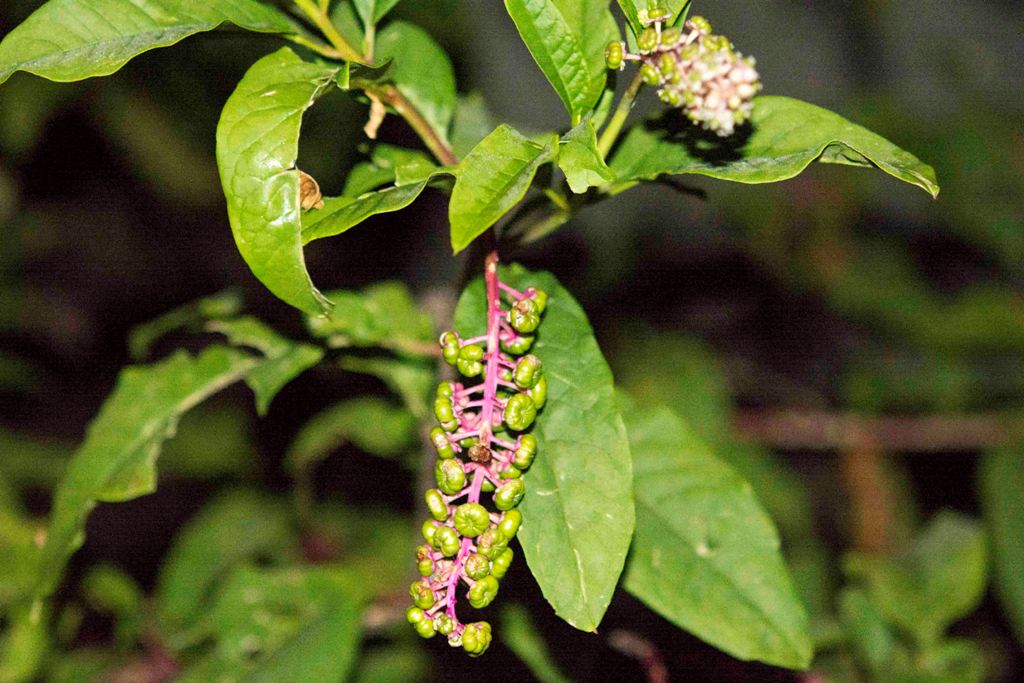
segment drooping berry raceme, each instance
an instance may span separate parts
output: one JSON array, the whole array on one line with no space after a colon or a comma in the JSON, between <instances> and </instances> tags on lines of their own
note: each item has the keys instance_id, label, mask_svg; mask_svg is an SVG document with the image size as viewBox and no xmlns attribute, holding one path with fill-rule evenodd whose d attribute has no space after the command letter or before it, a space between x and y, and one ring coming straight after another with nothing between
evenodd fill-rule
<instances>
[{"instance_id":1,"label":"drooping berry raceme","mask_svg":"<svg viewBox=\"0 0 1024 683\"><path fill-rule=\"evenodd\" d=\"M416 550L417 567L422 578L409 587L413 605L406 610L407 620L425 639L441 633L454 648L460 646L473 657L483 654L491 642L491 627L487 622L463 623L455 612L461 589L473 608L485 608L496 596L514 555L508 546L520 528L522 516L517 508L527 490L521 476L536 456L537 440L528 431L546 399L547 385L539 358L528 353L547 303L546 293L532 288L519 292L499 280L495 253L486 260L487 327L484 336L462 340L455 332L445 332L440 339L443 357L471 382L442 382L437 389L434 410L439 424L430 434L438 455L435 471L437 487L426 492L426 503L432 517L421 528L426 543ZM509 305L502 309L503 296Z\"/></svg>"},{"instance_id":2,"label":"drooping berry raceme","mask_svg":"<svg viewBox=\"0 0 1024 683\"><path fill-rule=\"evenodd\" d=\"M748 121L752 113L753 97L762 89L754 58L737 53L726 36L714 35L707 20L696 16L685 22L683 29L664 26L670 14L660 7L640 14L646 26L637 38L638 53L629 53L624 42L612 42L605 51L607 66L612 69L622 69L627 61L639 62L640 75L648 85L657 86L660 99L670 106L681 108L692 122L722 137L731 135L736 127Z\"/></svg>"}]
</instances>

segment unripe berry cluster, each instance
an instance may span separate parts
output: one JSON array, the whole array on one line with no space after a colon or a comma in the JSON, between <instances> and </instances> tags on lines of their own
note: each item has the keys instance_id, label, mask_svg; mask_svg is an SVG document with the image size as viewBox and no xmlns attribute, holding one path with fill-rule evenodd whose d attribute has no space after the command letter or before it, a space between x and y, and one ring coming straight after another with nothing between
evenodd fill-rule
<instances>
[{"instance_id":1,"label":"unripe berry cluster","mask_svg":"<svg viewBox=\"0 0 1024 683\"><path fill-rule=\"evenodd\" d=\"M493 601L514 554L508 546L523 522L518 506L527 490L521 474L533 461L537 448L536 438L526 432L545 403L547 387L540 360L529 352L547 302L545 293L532 288L519 292L498 280L496 257L488 258L485 276L488 309L487 334L464 340L456 332L446 332L439 338L444 359L468 379L480 378L476 383L442 382L437 389L434 411L439 424L430 435L438 454L435 470L437 487L426 492L426 503L432 517L421 528L426 544L416 549L417 566L422 578L409 587L413 603L406 613L408 621L423 638L445 635L451 645L479 657L491 642L491 626L486 622L463 624L456 615L457 591L465 584L470 605L480 610ZM481 501L482 493L492 493L489 507ZM508 309L501 308L501 295L512 301Z\"/></svg>"},{"instance_id":2,"label":"unripe berry cluster","mask_svg":"<svg viewBox=\"0 0 1024 683\"><path fill-rule=\"evenodd\" d=\"M681 108L692 122L723 137L731 135L737 127L750 119L754 97L762 89L753 57L745 57L735 50L726 36L714 35L707 20L701 17L693 17L685 22L683 29L676 27L665 28L664 23L669 17L668 11L660 8L650 10L641 16L646 26L637 38L638 53L629 53L623 42L611 42L605 50L607 66L612 69L622 69L627 61L639 61L641 78L649 85L657 86L660 99L669 106Z\"/></svg>"}]
</instances>

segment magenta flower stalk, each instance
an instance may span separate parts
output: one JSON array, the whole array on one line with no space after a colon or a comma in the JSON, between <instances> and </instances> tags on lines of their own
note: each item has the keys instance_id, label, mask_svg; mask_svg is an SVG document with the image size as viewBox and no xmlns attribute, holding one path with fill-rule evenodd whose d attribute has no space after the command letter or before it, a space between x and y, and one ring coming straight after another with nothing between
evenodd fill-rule
<instances>
[{"instance_id":1,"label":"magenta flower stalk","mask_svg":"<svg viewBox=\"0 0 1024 683\"><path fill-rule=\"evenodd\" d=\"M430 433L439 458L434 469L438 487L427 491L426 502L433 518L422 526L426 544L417 549L418 568L423 578L409 588L414 605L407 610L407 618L421 636L446 635L451 646L462 647L473 656L481 655L490 644L491 630L487 622L464 623L456 612L462 587L472 608L484 608L493 600L514 555L508 546L522 523L522 514L516 509L526 491L521 475L535 457L537 440L526 432L545 403L547 387L538 357L526 353L532 345L548 298L534 287L520 292L499 280L497 254L492 252L485 261L486 334L462 340L456 332L446 332L439 338L445 360L458 369L468 382L441 382L433 409L440 425ZM503 296L509 308L502 308ZM493 493L487 501L483 493Z\"/></svg>"}]
</instances>

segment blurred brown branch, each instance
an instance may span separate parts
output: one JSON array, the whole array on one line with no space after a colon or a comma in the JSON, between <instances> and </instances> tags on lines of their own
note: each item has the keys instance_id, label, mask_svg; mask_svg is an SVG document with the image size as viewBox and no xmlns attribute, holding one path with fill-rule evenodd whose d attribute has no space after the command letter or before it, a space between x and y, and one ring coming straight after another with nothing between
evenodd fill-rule
<instances>
[{"instance_id":1,"label":"blurred brown branch","mask_svg":"<svg viewBox=\"0 0 1024 683\"><path fill-rule=\"evenodd\" d=\"M1022 426L1021 416L995 413L938 415L915 417L882 417L818 411L782 410L750 410L739 412L733 421L740 435L752 441L771 448L786 450L840 450L852 448L867 435L886 453L931 453L949 451L970 451L985 450L1000 444Z\"/></svg>"}]
</instances>

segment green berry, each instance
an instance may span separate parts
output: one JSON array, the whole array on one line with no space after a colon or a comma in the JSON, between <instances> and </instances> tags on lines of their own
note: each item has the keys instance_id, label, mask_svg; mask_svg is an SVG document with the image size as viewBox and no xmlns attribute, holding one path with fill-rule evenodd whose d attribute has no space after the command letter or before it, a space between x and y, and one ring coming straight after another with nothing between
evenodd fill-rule
<instances>
[{"instance_id":1,"label":"green berry","mask_svg":"<svg viewBox=\"0 0 1024 683\"><path fill-rule=\"evenodd\" d=\"M448 364L454 365L459 355L460 349L460 344L458 336L453 332L448 331L442 334L439 341L442 349L442 353L443 357Z\"/></svg>"},{"instance_id":2,"label":"green berry","mask_svg":"<svg viewBox=\"0 0 1024 683\"><path fill-rule=\"evenodd\" d=\"M537 410L542 409L546 403L547 387L546 377L541 374L535 386L530 389L526 392L532 401Z\"/></svg>"},{"instance_id":3,"label":"green berry","mask_svg":"<svg viewBox=\"0 0 1024 683\"><path fill-rule=\"evenodd\" d=\"M489 479L485 479L481 486L481 491L487 493L493 492L496 487Z\"/></svg>"},{"instance_id":4,"label":"green berry","mask_svg":"<svg viewBox=\"0 0 1024 683\"><path fill-rule=\"evenodd\" d=\"M488 648L491 642L492 637L490 624L486 622L476 622L466 625L462 635L462 646L469 655L474 657L482 655Z\"/></svg>"},{"instance_id":5,"label":"green berry","mask_svg":"<svg viewBox=\"0 0 1024 683\"><path fill-rule=\"evenodd\" d=\"M459 533L467 537L474 538L486 531L490 524L490 518L487 509L478 503L465 503L457 507L454 516L454 524Z\"/></svg>"},{"instance_id":6,"label":"green berry","mask_svg":"<svg viewBox=\"0 0 1024 683\"><path fill-rule=\"evenodd\" d=\"M499 473L499 477L502 479L519 479L522 475L522 471L513 465L509 464L504 467Z\"/></svg>"},{"instance_id":7,"label":"green berry","mask_svg":"<svg viewBox=\"0 0 1024 683\"><path fill-rule=\"evenodd\" d=\"M423 537L427 543L436 548L435 541L436 533L440 525L434 520L426 520L421 527L421 532Z\"/></svg>"},{"instance_id":8,"label":"green berry","mask_svg":"<svg viewBox=\"0 0 1024 683\"><path fill-rule=\"evenodd\" d=\"M410 606L405 613L408 623L414 625L428 618L423 609L418 608L414 606Z\"/></svg>"},{"instance_id":9,"label":"green berry","mask_svg":"<svg viewBox=\"0 0 1024 683\"><path fill-rule=\"evenodd\" d=\"M478 552L491 559L497 556L507 548L509 539L500 531L495 527L489 529L479 536L476 541Z\"/></svg>"},{"instance_id":10,"label":"green berry","mask_svg":"<svg viewBox=\"0 0 1024 683\"><path fill-rule=\"evenodd\" d=\"M433 560L428 559L418 561L417 566L417 570L420 575L424 577L430 576L434 571L434 565Z\"/></svg>"},{"instance_id":11,"label":"green berry","mask_svg":"<svg viewBox=\"0 0 1024 683\"><path fill-rule=\"evenodd\" d=\"M537 442L535 437L531 434L525 434L520 437L511 463L517 468L521 470L527 469L531 465L536 453L537 447Z\"/></svg>"},{"instance_id":12,"label":"green berry","mask_svg":"<svg viewBox=\"0 0 1024 683\"><path fill-rule=\"evenodd\" d=\"M435 400L434 407L434 414L439 423L445 423L454 420L454 413L451 398L439 397Z\"/></svg>"},{"instance_id":13,"label":"green berry","mask_svg":"<svg viewBox=\"0 0 1024 683\"><path fill-rule=\"evenodd\" d=\"M659 98L662 102L671 107L679 107L682 102L681 96L679 95L678 91L667 88L659 92Z\"/></svg>"},{"instance_id":14,"label":"green berry","mask_svg":"<svg viewBox=\"0 0 1024 683\"><path fill-rule=\"evenodd\" d=\"M461 461L454 459L438 460L435 466L435 478L439 488L444 494L453 495L461 491L466 485L466 475Z\"/></svg>"},{"instance_id":15,"label":"green berry","mask_svg":"<svg viewBox=\"0 0 1024 683\"><path fill-rule=\"evenodd\" d=\"M484 350L479 344L471 344L463 347L460 352L460 358L472 361L478 361L483 359L484 355Z\"/></svg>"},{"instance_id":16,"label":"green berry","mask_svg":"<svg viewBox=\"0 0 1024 683\"><path fill-rule=\"evenodd\" d=\"M536 417L537 409L534 400L529 396L525 394L516 394L510 398L506 404L503 415L504 422L512 431L521 431L527 429L533 422Z\"/></svg>"},{"instance_id":17,"label":"green berry","mask_svg":"<svg viewBox=\"0 0 1024 683\"><path fill-rule=\"evenodd\" d=\"M479 361L468 360L460 357L456 362L456 366L460 374L470 378L478 376L482 373L484 368L483 364Z\"/></svg>"},{"instance_id":18,"label":"green berry","mask_svg":"<svg viewBox=\"0 0 1024 683\"><path fill-rule=\"evenodd\" d=\"M676 60L671 53L666 52L662 54L659 60L658 65L660 73L664 78L669 78L677 71L678 67Z\"/></svg>"},{"instance_id":19,"label":"green berry","mask_svg":"<svg viewBox=\"0 0 1024 683\"><path fill-rule=\"evenodd\" d=\"M436 634L436 629L432 621L428 619L425 619L414 624L414 628L419 636L425 639L433 638Z\"/></svg>"},{"instance_id":20,"label":"green berry","mask_svg":"<svg viewBox=\"0 0 1024 683\"><path fill-rule=\"evenodd\" d=\"M681 30L675 26L671 28L667 28L662 31L661 38L661 45L667 47L671 47L678 43L681 38Z\"/></svg>"},{"instance_id":21,"label":"green berry","mask_svg":"<svg viewBox=\"0 0 1024 683\"><path fill-rule=\"evenodd\" d=\"M447 557L452 557L459 551L461 544L461 538L456 530L447 526L441 526L435 535L435 543L439 550Z\"/></svg>"},{"instance_id":22,"label":"green berry","mask_svg":"<svg viewBox=\"0 0 1024 683\"><path fill-rule=\"evenodd\" d=\"M434 595L429 584L424 580L419 580L411 584L409 592L415 606L425 610L433 606L435 601Z\"/></svg>"},{"instance_id":23,"label":"green berry","mask_svg":"<svg viewBox=\"0 0 1024 683\"><path fill-rule=\"evenodd\" d=\"M435 489L431 489L426 492L425 497L428 509L433 517L438 521L445 521L448 517L448 506L440 490Z\"/></svg>"},{"instance_id":24,"label":"green berry","mask_svg":"<svg viewBox=\"0 0 1024 683\"><path fill-rule=\"evenodd\" d=\"M467 558L464 564L465 573L471 578L475 580L482 579L490 573L490 561L483 555L479 553L474 553Z\"/></svg>"},{"instance_id":25,"label":"green berry","mask_svg":"<svg viewBox=\"0 0 1024 683\"><path fill-rule=\"evenodd\" d=\"M641 66L639 71L643 79L643 82L649 85L659 85L661 76L658 69L652 64L648 62L644 62Z\"/></svg>"},{"instance_id":26,"label":"green berry","mask_svg":"<svg viewBox=\"0 0 1024 683\"><path fill-rule=\"evenodd\" d=\"M624 61L624 56L625 50L623 44L618 41L608 43L605 50L605 55L606 65L608 69L619 69L622 65Z\"/></svg>"},{"instance_id":27,"label":"green berry","mask_svg":"<svg viewBox=\"0 0 1024 683\"><path fill-rule=\"evenodd\" d=\"M508 570L514 557L514 553L511 549L507 548L491 562L491 574L495 577L499 579L504 577Z\"/></svg>"},{"instance_id":28,"label":"green berry","mask_svg":"<svg viewBox=\"0 0 1024 683\"><path fill-rule=\"evenodd\" d=\"M493 576L488 575L477 581L468 592L469 603L475 608L480 609L485 607L491 603L497 595L499 588L499 581Z\"/></svg>"},{"instance_id":29,"label":"green berry","mask_svg":"<svg viewBox=\"0 0 1024 683\"><path fill-rule=\"evenodd\" d=\"M637 46L641 51L646 53L652 51L658 44L658 32L652 27L647 27L637 37Z\"/></svg>"},{"instance_id":30,"label":"green berry","mask_svg":"<svg viewBox=\"0 0 1024 683\"><path fill-rule=\"evenodd\" d=\"M454 383L447 381L439 383L436 392L437 397L451 398L455 392Z\"/></svg>"},{"instance_id":31,"label":"green berry","mask_svg":"<svg viewBox=\"0 0 1024 683\"><path fill-rule=\"evenodd\" d=\"M454 457L454 451L451 442L443 428L439 427L434 427L430 433L430 439L438 454L441 459L450 459Z\"/></svg>"},{"instance_id":32,"label":"green berry","mask_svg":"<svg viewBox=\"0 0 1024 683\"><path fill-rule=\"evenodd\" d=\"M532 335L519 335L510 340L502 340L500 344L503 350L513 355L521 355L527 352L534 342L535 337Z\"/></svg>"},{"instance_id":33,"label":"green berry","mask_svg":"<svg viewBox=\"0 0 1024 683\"><path fill-rule=\"evenodd\" d=\"M703 16L694 16L689 18L686 24L687 28L708 34L712 33L712 28L709 22Z\"/></svg>"},{"instance_id":34,"label":"green berry","mask_svg":"<svg viewBox=\"0 0 1024 683\"><path fill-rule=\"evenodd\" d=\"M531 287L524 290L527 297L533 300L538 314L542 314L546 309L548 298L547 294L542 290Z\"/></svg>"},{"instance_id":35,"label":"green berry","mask_svg":"<svg viewBox=\"0 0 1024 683\"><path fill-rule=\"evenodd\" d=\"M663 22L668 20L671 16L671 13L668 9L653 2L650 2L648 10L646 12L646 19L645 23Z\"/></svg>"},{"instance_id":36,"label":"green berry","mask_svg":"<svg viewBox=\"0 0 1024 683\"><path fill-rule=\"evenodd\" d=\"M521 388L526 389L532 388L541 377L542 361L534 355L530 354L519 359L514 369L513 378L515 384Z\"/></svg>"},{"instance_id":37,"label":"green berry","mask_svg":"<svg viewBox=\"0 0 1024 683\"><path fill-rule=\"evenodd\" d=\"M508 314L508 320L513 329L522 334L528 334L534 332L540 324L540 315L534 300L528 299L521 299L512 306Z\"/></svg>"},{"instance_id":38,"label":"green berry","mask_svg":"<svg viewBox=\"0 0 1024 683\"><path fill-rule=\"evenodd\" d=\"M522 513L518 510L512 509L505 512L501 521L497 527L502 536L508 539L514 538L520 527L522 522Z\"/></svg>"},{"instance_id":39,"label":"green berry","mask_svg":"<svg viewBox=\"0 0 1024 683\"><path fill-rule=\"evenodd\" d=\"M456 625L454 620L446 614L440 614L434 618L434 625L437 631L443 635L447 636L454 631Z\"/></svg>"},{"instance_id":40,"label":"green berry","mask_svg":"<svg viewBox=\"0 0 1024 683\"><path fill-rule=\"evenodd\" d=\"M495 505L499 510L505 511L510 510L515 507L521 502L526 490L525 484L521 478L508 481L498 488L493 497Z\"/></svg>"}]
</instances>

